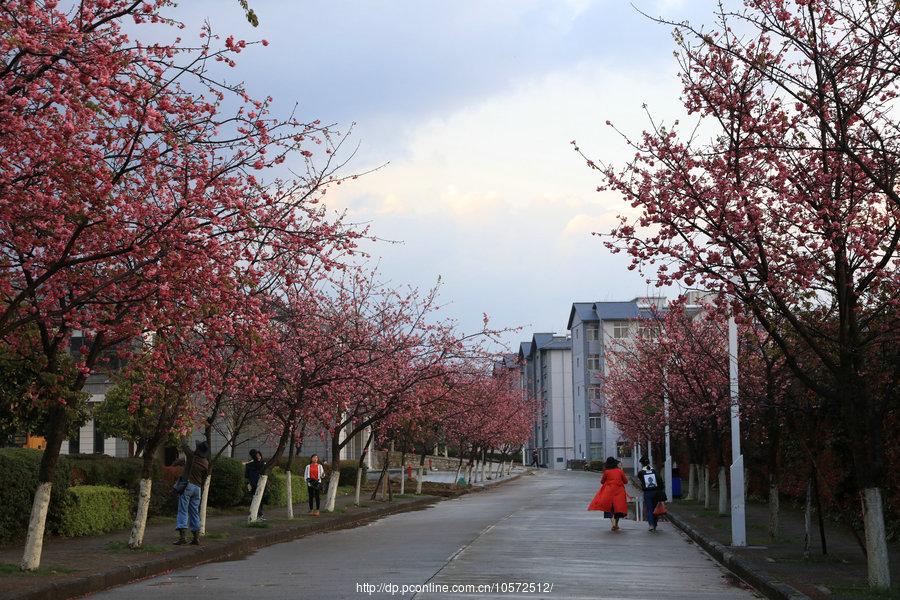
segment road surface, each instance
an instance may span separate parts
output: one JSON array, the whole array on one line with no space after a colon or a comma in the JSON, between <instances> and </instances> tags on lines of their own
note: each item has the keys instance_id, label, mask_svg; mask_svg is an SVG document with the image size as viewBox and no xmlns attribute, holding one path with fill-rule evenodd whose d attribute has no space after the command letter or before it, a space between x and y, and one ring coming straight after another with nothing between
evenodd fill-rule
<instances>
[{"instance_id":1,"label":"road surface","mask_svg":"<svg viewBox=\"0 0 900 600\"><path fill-rule=\"evenodd\" d=\"M365 526L315 535L262 549L242 560L209 564L161 576L98 594L92 598L137 600L171 598L206 600L257 599L469 598L700 599L731 600L757 598L666 522L657 533L649 533L645 524L624 520L620 532L611 532L601 514L584 510L597 488L598 476L590 473L542 471L478 493L439 503L428 509L389 516ZM452 588L459 585L484 587Z\"/></svg>"}]
</instances>

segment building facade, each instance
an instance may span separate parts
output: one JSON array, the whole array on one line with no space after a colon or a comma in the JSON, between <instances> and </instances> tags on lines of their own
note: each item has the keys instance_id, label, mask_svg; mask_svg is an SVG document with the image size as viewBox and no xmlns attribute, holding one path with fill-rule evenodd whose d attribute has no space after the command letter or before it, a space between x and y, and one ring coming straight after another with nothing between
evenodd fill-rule
<instances>
[{"instance_id":1,"label":"building facade","mask_svg":"<svg viewBox=\"0 0 900 600\"><path fill-rule=\"evenodd\" d=\"M519 361L522 374L523 392L538 400L539 407L533 429L533 437L529 444L528 453L533 449L538 451L540 463L554 469L565 469L569 461L576 458L574 443L575 434L572 387L572 355L571 340L566 336L549 333L535 333L531 341L520 345Z\"/></svg>"},{"instance_id":2,"label":"building facade","mask_svg":"<svg viewBox=\"0 0 900 600\"><path fill-rule=\"evenodd\" d=\"M571 336L575 431L574 444L577 458L587 460L603 460L611 455L622 461L624 467L633 467L635 458L631 443L624 439L606 413L602 385L603 376L608 372L608 352L619 344L626 344L638 335L640 319L650 318L657 312L665 309L665 297L639 297L628 301L618 302L575 302L571 307L567 328Z\"/></svg>"}]
</instances>

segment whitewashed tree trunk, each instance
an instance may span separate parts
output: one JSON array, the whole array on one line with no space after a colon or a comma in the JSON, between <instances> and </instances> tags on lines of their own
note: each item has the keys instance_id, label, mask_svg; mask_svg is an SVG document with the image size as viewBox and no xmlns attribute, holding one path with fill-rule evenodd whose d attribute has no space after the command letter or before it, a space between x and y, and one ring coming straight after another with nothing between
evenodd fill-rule
<instances>
[{"instance_id":1,"label":"whitewashed tree trunk","mask_svg":"<svg viewBox=\"0 0 900 600\"><path fill-rule=\"evenodd\" d=\"M507 475L511 475L512 470L514 465L512 460L510 460L507 467Z\"/></svg>"},{"instance_id":2,"label":"whitewashed tree trunk","mask_svg":"<svg viewBox=\"0 0 900 600\"><path fill-rule=\"evenodd\" d=\"M721 466L719 470L718 485L718 514L723 515L728 514L729 508L728 483L726 470L724 466Z\"/></svg>"},{"instance_id":3,"label":"whitewashed tree trunk","mask_svg":"<svg viewBox=\"0 0 900 600\"><path fill-rule=\"evenodd\" d=\"M703 471L703 485L704 507L707 509L709 509L711 505L710 482L710 470L708 466L704 466Z\"/></svg>"},{"instance_id":4,"label":"whitewashed tree trunk","mask_svg":"<svg viewBox=\"0 0 900 600\"><path fill-rule=\"evenodd\" d=\"M473 482L472 480L473 470L473 466L471 465L467 465L467 467L466 484L470 486Z\"/></svg>"},{"instance_id":5,"label":"whitewashed tree trunk","mask_svg":"<svg viewBox=\"0 0 900 600\"><path fill-rule=\"evenodd\" d=\"M405 493L406 471L403 465L401 463L400 486L400 495L404 495Z\"/></svg>"},{"instance_id":6,"label":"whitewashed tree trunk","mask_svg":"<svg viewBox=\"0 0 900 600\"><path fill-rule=\"evenodd\" d=\"M252 499L250 509L250 513L248 516L248 523L258 522L258 515L267 481L269 475L263 474L259 478L256 490Z\"/></svg>"},{"instance_id":7,"label":"whitewashed tree trunk","mask_svg":"<svg viewBox=\"0 0 900 600\"><path fill-rule=\"evenodd\" d=\"M882 491L878 486L863 489L863 507L868 569L868 585L873 588L886 589L890 588L890 582L889 557L886 536Z\"/></svg>"},{"instance_id":8,"label":"whitewashed tree trunk","mask_svg":"<svg viewBox=\"0 0 900 600\"><path fill-rule=\"evenodd\" d=\"M128 544L130 548L134 549L142 547L146 527L148 511L151 497L152 479L141 479L139 485L139 494L137 508Z\"/></svg>"},{"instance_id":9,"label":"whitewashed tree trunk","mask_svg":"<svg viewBox=\"0 0 900 600\"><path fill-rule=\"evenodd\" d=\"M285 471L286 481L287 519L294 519L293 505L292 486L292 473L289 469Z\"/></svg>"},{"instance_id":10,"label":"whitewashed tree trunk","mask_svg":"<svg viewBox=\"0 0 900 600\"><path fill-rule=\"evenodd\" d=\"M358 467L356 476L355 499L355 505L360 507L360 500L362 477L363 469L359 468Z\"/></svg>"},{"instance_id":11,"label":"whitewashed tree trunk","mask_svg":"<svg viewBox=\"0 0 900 600\"><path fill-rule=\"evenodd\" d=\"M52 482L41 482L35 491L25 546L22 561L20 565L21 569L27 571L33 571L39 568L41 558L43 538L51 494Z\"/></svg>"},{"instance_id":12,"label":"whitewashed tree trunk","mask_svg":"<svg viewBox=\"0 0 900 600\"><path fill-rule=\"evenodd\" d=\"M695 500L697 497L697 465L692 462L689 466L688 493L686 499L689 500Z\"/></svg>"},{"instance_id":13,"label":"whitewashed tree trunk","mask_svg":"<svg viewBox=\"0 0 900 600\"><path fill-rule=\"evenodd\" d=\"M779 491L776 479L772 475L769 478L769 487L768 502L769 516L768 531L770 539L774 541L778 539L780 527L780 502Z\"/></svg>"},{"instance_id":14,"label":"whitewashed tree trunk","mask_svg":"<svg viewBox=\"0 0 900 600\"><path fill-rule=\"evenodd\" d=\"M806 492L806 497L804 515L804 533L803 552L804 558L808 559L810 557L811 543L811 536L812 520L811 516L812 510L812 481L810 477L807 483Z\"/></svg>"},{"instance_id":15,"label":"whitewashed tree trunk","mask_svg":"<svg viewBox=\"0 0 900 600\"><path fill-rule=\"evenodd\" d=\"M325 504L325 510L328 512L333 512L335 508L336 497L339 481L339 470L333 470L329 479L329 484ZM388 476L386 472L385 476L386 480Z\"/></svg>"},{"instance_id":16,"label":"whitewashed tree trunk","mask_svg":"<svg viewBox=\"0 0 900 600\"><path fill-rule=\"evenodd\" d=\"M489 472L488 467L489 461L486 460L482 462L481 479L482 483L486 481L487 479L487 475L489 475ZM486 472L487 470L487 474L486 476Z\"/></svg>"},{"instance_id":17,"label":"whitewashed tree trunk","mask_svg":"<svg viewBox=\"0 0 900 600\"><path fill-rule=\"evenodd\" d=\"M470 485L477 483L478 465L477 459L470 468L469 481L468 479Z\"/></svg>"},{"instance_id":18,"label":"whitewashed tree trunk","mask_svg":"<svg viewBox=\"0 0 900 600\"><path fill-rule=\"evenodd\" d=\"M460 476L462 468L462 463L458 463L458 464L455 477L453 481L452 486L455 487L458 483Z\"/></svg>"},{"instance_id":19,"label":"whitewashed tree trunk","mask_svg":"<svg viewBox=\"0 0 900 600\"><path fill-rule=\"evenodd\" d=\"M206 531L205 527L207 514L208 499L211 482L211 474L209 471L205 479L201 494L200 515L200 535L205 535Z\"/></svg>"},{"instance_id":20,"label":"whitewashed tree trunk","mask_svg":"<svg viewBox=\"0 0 900 600\"><path fill-rule=\"evenodd\" d=\"M423 467L420 465L417 469L416 495L421 495L422 491L423 477L424 476Z\"/></svg>"}]
</instances>

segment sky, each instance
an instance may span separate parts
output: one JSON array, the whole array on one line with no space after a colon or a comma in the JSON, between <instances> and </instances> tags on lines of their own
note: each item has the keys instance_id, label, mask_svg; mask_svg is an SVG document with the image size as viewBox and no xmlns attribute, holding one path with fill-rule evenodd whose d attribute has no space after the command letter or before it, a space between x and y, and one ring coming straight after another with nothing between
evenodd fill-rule
<instances>
[{"instance_id":1,"label":"sky","mask_svg":"<svg viewBox=\"0 0 900 600\"><path fill-rule=\"evenodd\" d=\"M535 331L564 332L572 301L621 300L657 292L629 267L626 256L611 254L593 232L605 232L628 206L614 194L595 191L600 181L569 144L573 139L593 158L622 165L632 153L605 121L634 136L648 125L644 104L655 118L671 121L682 116L671 29L650 21L625 0L481 0L435 1L249 0L261 23L256 30L247 24L236 0L194 0L179 5L176 15L191 28L207 19L217 33L270 42L245 51L231 76L243 80L252 96L276 98L276 112L288 113L296 103L304 120L318 118L345 131L353 124L353 139L360 147L348 170L359 172L382 167L329 195L332 208L347 210L353 220L369 223L377 237L402 243L376 243L365 248L378 259L383 276L395 285L432 286L440 276L445 310L467 332L479 329L485 312L495 327L522 326L504 339L513 351ZM710 19L713 0L634 0L635 6L650 14L702 22Z\"/></svg>"}]
</instances>

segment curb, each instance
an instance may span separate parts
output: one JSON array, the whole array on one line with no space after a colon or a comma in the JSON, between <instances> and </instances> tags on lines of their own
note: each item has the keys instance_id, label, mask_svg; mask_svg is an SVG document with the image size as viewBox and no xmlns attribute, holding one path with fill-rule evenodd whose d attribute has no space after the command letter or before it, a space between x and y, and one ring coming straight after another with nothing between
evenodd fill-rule
<instances>
[{"instance_id":1,"label":"curb","mask_svg":"<svg viewBox=\"0 0 900 600\"><path fill-rule=\"evenodd\" d=\"M669 511L666 515L667 519L720 563L752 587L772 600L812 600L807 595L759 570L748 561L735 554L732 550L722 544L707 537Z\"/></svg>"},{"instance_id":2,"label":"curb","mask_svg":"<svg viewBox=\"0 0 900 600\"><path fill-rule=\"evenodd\" d=\"M83 577L57 582L49 582L45 585L18 593L0 595L0 600L63 600L83 596L177 570L181 570L212 562L237 559L248 555L261 548L302 538L310 535L359 526L370 521L394 514L421 509L442 501L480 492L519 478L521 473L506 478L490 485L472 489L450 496L430 496L360 514L341 515L336 518L273 531L262 531L257 535L227 542L215 547L185 548L176 553L138 564L97 572Z\"/></svg>"}]
</instances>

